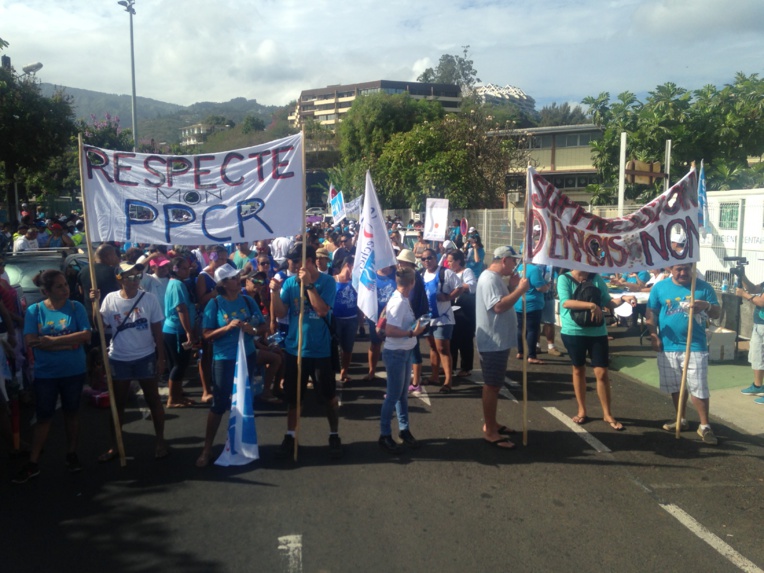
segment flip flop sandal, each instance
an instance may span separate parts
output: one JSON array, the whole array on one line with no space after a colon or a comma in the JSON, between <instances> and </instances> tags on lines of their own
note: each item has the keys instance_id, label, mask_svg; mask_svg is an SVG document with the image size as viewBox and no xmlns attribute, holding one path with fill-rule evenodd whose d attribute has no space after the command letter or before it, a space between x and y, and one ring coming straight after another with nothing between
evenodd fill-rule
<instances>
[{"instance_id":1,"label":"flip flop sandal","mask_svg":"<svg viewBox=\"0 0 764 573\"><path fill-rule=\"evenodd\" d=\"M510 428L506 426L502 425L497 430L500 435L507 436L512 435L517 433L516 430Z\"/></svg>"},{"instance_id":2,"label":"flip flop sandal","mask_svg":"<svg viewBox=\"0 0 764 573\"><path fill-rule=\"evenodd\" d=\"M516 445L507 438L506 437L493 441L484 438L484 442L493 447L504 450L510 450L515 449ZM510 444L507 446L503 446L500 444Z\"/></svg>"},{"instance_id":3,"label":"flip flop sandal","mask_svg":"<svg viewBox=\"0 0 764 573\"><path fill-rule=\"evenodd\" d=\"M119 454L116 450L111 449L106 452L102 454L97 457L97 461L100 463L107 463L115 459L117 459Z\"/></svg>"}]
</instances>

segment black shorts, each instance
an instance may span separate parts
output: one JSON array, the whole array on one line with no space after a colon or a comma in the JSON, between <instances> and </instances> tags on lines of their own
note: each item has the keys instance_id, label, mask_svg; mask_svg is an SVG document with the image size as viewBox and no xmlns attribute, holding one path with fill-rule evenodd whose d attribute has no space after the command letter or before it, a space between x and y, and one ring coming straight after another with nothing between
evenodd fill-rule
<instances>
[{"instance_id":1,"label":"black shorts","mask_svg":"<svg viewBox=\"0 0 764 573\"><path fill-rule=\"evenodd\" d=\"M598 367L607 368L609 365L609 347L607 335L594 337L590 336L572 335L561 334L561 338L573 365L574 366L585 366L587 353L591 360L592 367Z\"/></svg>"},{"instance_id":2,"label":"black shorts","mask_svg":"<svg viewBox=\"0 0 764 573\"><path fill-rule=\"evenodd\" d=\"M336 396L336 378L332 364L331 357L313 358L302 357L302 384L301 399L304 399L307 389L308 376L312 376L314 383L314 389L323 400L328 402ZM291 406L297 406L297 357L287 352L285 356L284 385L284 392L287 403Z\"/></svg>"}]
</instances>

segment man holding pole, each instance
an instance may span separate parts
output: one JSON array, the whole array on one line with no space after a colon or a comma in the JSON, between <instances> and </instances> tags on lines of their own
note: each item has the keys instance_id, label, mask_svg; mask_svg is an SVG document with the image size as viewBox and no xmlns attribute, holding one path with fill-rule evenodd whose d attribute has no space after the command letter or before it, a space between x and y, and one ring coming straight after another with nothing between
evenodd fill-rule
<instances>
[{"instance_id":1,"label":"man holding pole","mask_svg":"<svg viewBox=\"0 0 764 573\"><path fill-rule=\"evenodd\" d=\"M514 275L519 256L511 246L504 246L496 249L491 263L478 279L476 294L476 341L483 373L484 385L482 391L482 401L484 422L483 435L486 442L495 447L503 449L513 449L516 445L504 436L512 431L505 426L500 426L497 421L497 409L499 390L503 387L510 350L518 345L517 334L517 321L514 305L529 288L529 279L521 279L516 275L510 280L510 284L517 284L511 294L501 278Z\"/></svg>"},{"instance_id":2,"label":"man holding pole","mask_svg":"<svg viewBox=\"0 0 764 573\"><path fill-rule=\"evenodd\" d=\"M297 274L288 278L283 283L273 278L270 283L273 311L278 319L289 316L288 332L285 341L284 392L288 406L287 421L287 432L276 456L283 459L293 455L299 412L297 385L298 381L298 346L300 339L302 344L301 397L305 395L309 374L314 381L315 389L325 403L330 428L329 441L329 454L332 459L342 458L343 451L338 431L338 400L336 394L336 381L331 359L331 334L329 330L330 312L334 305L336 293L336 282L331 276L321 273L315 265L316 249L307 245L304 258ZM301 287L305 292L305 297L302 333L299 332L299 322ZM296 244L292 252L303 252Z\"/></svg>"},{"instance_id":3,"label":"man holding pole","mask_svg":"<svg viewBox=\"0 0 764 573\"><path fill-rule=\"evenodd\" d=\"M661 390L671 394L677 412L684 412L687 394L681 391L684 367L686 370L686 384L700 419L700 425L697 432L704 443L714 445L718 443L709 423L708 353L705 326L706 318L719 318L721 311L714 289L705 281L693 278L694 264L677 264L670 268L671 277L655 284L652 288L647 306L647 322L653 348L657 353ZM665 431L676 432L676 422L668 422L662 426ZM679 429L685 430L689 427L686 419L682 416ZM685 361L685 354L688 347L690 352L689 358Z\"/></svg>"}]
</instances>

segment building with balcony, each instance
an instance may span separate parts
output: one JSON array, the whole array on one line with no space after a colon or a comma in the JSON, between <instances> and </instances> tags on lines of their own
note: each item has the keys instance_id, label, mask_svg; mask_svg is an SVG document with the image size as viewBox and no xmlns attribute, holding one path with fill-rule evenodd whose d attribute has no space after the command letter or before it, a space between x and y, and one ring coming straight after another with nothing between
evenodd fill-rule
<instances>
[{"instance_id":1,"label":"building with balcony","mask_svg":"<svg viewBox=\"0 0 764 573\"><path fill-rule=\"evenodd\" d=\"M311 119L333 130L340 122L343 116L350 108L353 102L358 96L379 93L397 94L408 93L413 99L425 99L440 102L446 112L458 111L461 101L461 91L458 85L378 80L370 82L344 85L335 85L302 91L294 111L290 114L289 119L293 126L300 127L306 120Z\"/></svg>"},{"instance_id":2,"label":"building with balcony","mask_svg":"<svg viewBox=\"0 0 764 573\"><path fill-rule=\"evenodd\" d=\"M474 88L475 95L484 103L499 105L511 104L515 106L524 114L531 117L537 115L535 107L535 99L527 95L519 88L513 86L507 85L503 87L488 83L488 84Z\"/></svg>"}]
</instances>

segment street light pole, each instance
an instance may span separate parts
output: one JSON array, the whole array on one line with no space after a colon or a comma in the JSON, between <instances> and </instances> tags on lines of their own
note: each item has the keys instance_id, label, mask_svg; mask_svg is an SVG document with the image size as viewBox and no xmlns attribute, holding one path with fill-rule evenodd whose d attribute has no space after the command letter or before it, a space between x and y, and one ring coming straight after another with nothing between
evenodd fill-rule
<instances>
[{"instance_id":1,"label":"street light pole","mask_svg":"<svg viewBox=\"0 0 764 573\"><path fill-rule=\"evenodd\" d=\"M136 100L135 70L134 51L133 26L133 16L136 13L133 7L136 0L121 0L117 3L124 7L130 16L130 38L131 60L132 90L132 127L134 142L133 151L137 153L138 143L137 121Z\"/></svg>"}]
</instances>

